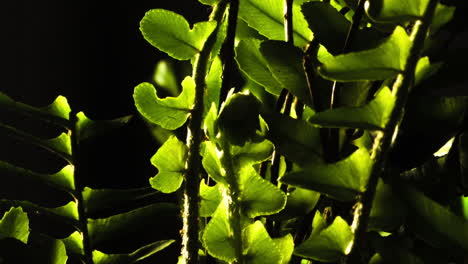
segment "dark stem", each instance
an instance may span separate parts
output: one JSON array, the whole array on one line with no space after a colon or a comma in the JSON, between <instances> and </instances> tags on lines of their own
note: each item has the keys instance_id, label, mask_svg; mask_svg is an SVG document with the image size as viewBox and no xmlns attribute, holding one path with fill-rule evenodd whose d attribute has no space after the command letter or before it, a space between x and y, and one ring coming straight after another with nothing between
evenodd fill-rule
<instances>
[{"instance_id":1,"label":"dark stem","mask_svg":"<svg viewBox=\"0 0 468 264\"><path fill-rule=\"evenodd\" d=\"M425 13L421 20L416 21L410 37L413 43L411 47L409 57L408 56L404 72L398 75L392 87L392 93L396 98L396 102L389 121L384 131L379 133L376 137L372 151L371 157L374 161L374 163L369 180L361 200L355 206L355 215L353 223L353 227L355 227L355 238L353 247L350 255L347 260L347 263L357 263L359 256L358 250L360 245L365 241L366 230L378 181L385 169L389 153L392 147L394 139L398 133L398 129L403 118L406 104L410 88L413 86L415 69L422 50L424 46L425 39L437 5L438 0L431 0L428 4Z\"/></svg>"},{"instance_id":2,"label":"dark stem","mask_svg":"<svg viewBox=\"0 0 468 264\"><path fill-rule=\"evenodd\" d=\"M79 131L77 125L77 118L75 112L70 113L70 118L73 124L73 128L71 131L72 159L74 161L74 177L75 187L74 194L75 202L77 205L80 226L80 230L82 238L84 255L84 262L87 264L94 264L92 256L92 250L88 227L87 226L87 217L84 206L84 202L82 194L85 185L83 181L84 177L82 177L81 172L80 166L81 162L79 141L80 139Z\"/></svg>"},{"instance_id":3,"label":"dark stem","mask_svg":"<svg viewBox=\"0 0 468 264\"><path fill-rule=\"evenodd\" d=\"M216 34L217 30L210 35L201 52L196 56L193 71L193 76L196 86L195 97L195 101L188 127L187 140L187 144L189 148L187 163L187 170L185 174L185 180L183 198L182 219L183 217L182 240L182 246L181 253L182 259L181 263L188 264L198 264L198 254L199 244L198 240L199 232L199 189L201 169L200 145L202 141L202 133L201 129L203 114L203 98L206 86L205 79L208 69L208 64L211 52L216 41ZM217 21L219 26L226 9L227 1L222 1L215 6L210 17L210 21Z\"/></svg>"},{"instance_id":4,"label":"dark stem","mask_svg":"<svg viewBox=\"0 0 468 264\"><path fill-rule=\"evenodd\" d=\"M231 87L232 83L232 75L234 71L234 48L237 23L239 3L239 0L231 0L229 6L228 24L227 29L227 34L223 46L222 60L224 63L222 81L222 85L220 95L220 102L224 101Z\"/></svg>"}]
</instances>

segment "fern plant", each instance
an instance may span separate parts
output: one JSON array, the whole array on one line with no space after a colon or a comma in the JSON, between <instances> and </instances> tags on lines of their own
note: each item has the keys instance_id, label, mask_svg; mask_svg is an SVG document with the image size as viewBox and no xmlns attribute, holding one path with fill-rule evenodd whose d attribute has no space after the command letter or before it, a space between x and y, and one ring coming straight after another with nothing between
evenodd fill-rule
<instances>
[{"instance_id":1,"label":"fern plant","mask_svg":"<svg viewBox=\"0 0 468 264\"><path fill-rule=\"evenodd\" d=\"M142 83L134 89L135 104L141 115L150 122L174 133L150 160L159 172L149 180L152 187L165 193L180 192L183 223L179 263L309 263L313 262L352 263L441 263L440 259L461 263L468 249L468 224L459 205L466 204L465 115L467 100L464 96L430 97L431 80L444 77L444 61L433 61L434 51L444 43L438 43L439 30L452 19L456 7L444 5L435 0L405 1L379 0L374 1L252 0L199 0L202 4L213 6L209 20L190 25L182 16L171 11L159 9L149 10L141 21L140 30L150 44L177 60L191 62L193 73L182 81L179 96L161 98L152 83ZM425 132L431 134L425 148L407 147L405 142ZM407 152L415 153L411 163L401 157ZM236 73L243 75L242 81L235 79Z\"/></svg>"},{"instance_id":2,"label":"fern plant","mask_svg":"<svg viewBox=\"0 0 468 264\"><path fill-rule=\"evenodd\" d=\"M84 263L88 264L109 263L134 263L149 257L173 243L173 239L156 241L138 241L140 247L124 252L119 252L100 249L110 242L114 245L118 244L115 240L121 240L123 245L128 244L127 236L133 232L147 232L151 223L158 224L149 220L157 217L172 216L178 211L174 204L158 202L141 202L146 199L154 200L158 193L150 188L124 189L94 189L84 186L84 176L81 169L86 161L84 156L80 155L81 145L91 138L107 131L126 124L132 116L106 121L95 121L88 119L83 112L72 112L65 97L60 96L49 106L42 108L33 107L13 100L4 94L0 94L0 105L2 109L18 116L29 117L30 121L41 122L61 135L52 139L43 139L1 122L0 127L4 133L28 144L37 146L62 159L66 165L58 172L51 174L40 173L16 166L6 161L0 161L0 170L3 188L12 188L7 185L9 178L19 180L24 185L34 185L37 190L54 190L60 192L65 197L65 202L62 206L51 208L43 204L54 204L45 199L31 200L14 200L2 197L0 205L4 214L0 222L0 236L1 242L0 263ZM46 228L40 222L52 222L52 227ZM65 226L65 231L61 231L59 226ZM113 207L118 209L108 210Z\"/></svg>"}]
</instances>

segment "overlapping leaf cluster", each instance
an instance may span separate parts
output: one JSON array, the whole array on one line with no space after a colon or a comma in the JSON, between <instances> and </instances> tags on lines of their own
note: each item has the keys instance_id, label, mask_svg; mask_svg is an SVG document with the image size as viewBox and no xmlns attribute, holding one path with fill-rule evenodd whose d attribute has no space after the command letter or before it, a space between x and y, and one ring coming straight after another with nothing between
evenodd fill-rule
<instances>
[{"instance_id":1,"label":"overlapping leaf cluster","mask_svg":"<svg viewBox=\"0 0 468 264\"><path fill-rule=\"evenodd\" d=\"M143 206L138 202L146 197L154 196L158 193L150 188L128 189L121 190L113 189L93 189L81 185L82 177L77 169L83 165L77 153L84 141L109 130L126 124L131 116L109 121L94 121L87 118L83 112L72 114L65 97L60 96L50 105L44 108L37 108L15 101L4 94L0 94L0 106L3 111L12 111L19 115L38 120L51 127L59 127L63 133L52 139L43 139L6 124L0 123L1 129L9 135L23 141L28 144L35 145L63 159L66 164L59 172L50 175L36 172L16 166L8 162L0 161L0 173L4 183L8 183L10 179L20 180L25 185L36 185L38 189L49 187L68 196L68 201L62 206L51 208L42 204L55 202L28 200L11 200L4 196L0 201L0 207L6 210L0 222L0 238L2 242L1 259L10 263L67 263L67 259L89 263L133 263L148 257L172 244L174 240L157 241L143 245L132 252L103 252L99 250L107 242L124 241L129 233L129 227L137 223L150 223L150 219L163 216L172 217L176 215L178 209L171 203L156 203ZM33 228L36 221L53 221L69 227L69 231L66 237L57 236L59 230L37 229ZM107 208L126 206L125 210L105 216ZM91 218L99 214L100 218Z\"/></svg>"}]
</instances>

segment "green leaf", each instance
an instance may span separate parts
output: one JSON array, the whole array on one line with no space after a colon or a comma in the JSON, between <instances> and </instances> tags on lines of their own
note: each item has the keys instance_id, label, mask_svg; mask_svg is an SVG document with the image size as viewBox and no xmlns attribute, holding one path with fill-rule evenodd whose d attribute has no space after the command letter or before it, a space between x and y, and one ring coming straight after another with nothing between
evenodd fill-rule
<instances>
[{"instance_id":1,"label":"green leaf","mask_svg":"<svg viewBox=\"0 0 468 264\"><path fill-rule=\"evenodd\" d=\"M220 100L220 94L222 83L222 79L223 67L221 59L217 56L213 61L211 65L210 71L206 77L206 92L203 98L204 100L205 114L210 110L212 103L218 108Z\"/></svg>"},{"instance_id":2,"label":"green leaf","mask_svg":"<svg viewBox=\"0 0 468 264\"><path fill-rule=\"evenodd\" d=\"M153 75L153 79L156 84L160 87L166 89L164 90L168 91L171 96L177 96L180 92L180 88L178 83L177 82L176 74L172 65L168 60L160 60L157 64Z\"/></svg>"},{"instance_id":3,"label":"green leaf","mask_svg":"<svg viewBox=\"0 0 468 264\"><path fill-rule=\"evenodd\" d=\"M275 113L262 115L268 125L269 129L266 137L273 142L277 151L292 161L304 165L314 161L320 160L321 147L320 142L319 129L313 126L309 123L303 120L298 120L288 116Z\"/></svg>"},{"instance_id":4,"label":"green leaf","mask_svg":"<svg viewBox=\"0 0 468 264\"><path fill-rule=\"evenodd\" d=\"M5 213L0 221L0 239L9 238L13 238L18 240L27 245L29 234L29 222L28 215L23 211L21 207L11 207L9 211L5 212Z\"/></svg>"},{"instance_id":5,"label":"green leaf","mask_svg":"<svg viewBox=\"0 0 468 264\"><path fill-rule=\"evenodd\" d=\"M354 236L350 226L339 216L336 217L331 225L323 229L318 227L325 221L322 217L318 211L317 211L314 218L313 225L313 229L317 229L318 231L312 233L306 241L296 247L294 254L303 257L309 258L323 262L335 262L350 252Z\"/></svg>"},{"instance_id":6,"label":"green leaf","mask_svg":"<svg viewBox=\"0 0 468 264\"><path fill-rule=\"evenodd\" d=\"M44 121L53 123L67 128L71 128L71 124L69 121L69 114L71 110L66 98L62 96L58 96L53 103L46 107L40 108L33 107L23 103L17 102L6 95L0 91L0 108L5 108L19 113L23 113L42 120Z\"/></svg>"},{"instance_id":7,"label":"green leaf","mask_svg":"<svg viewBox=\"0 0 468 264\"><path fill-rule=\"evenodd\" d=\"M260 103L253 95L249 94L236 93L231 95L223 105L220 112L217 122L217 126L221 134L221 136L228 140L229 143L235 145L242 145L247 141L253 139L256 135L255 131L259 126L259 113Z\"/></svg>"},{"instance_id":8,"label":"green leaf","mask_svg":"<svg viewBox=\"0 0 468 264\"><path fill-rule=\"evenodd\" d=\"M128 264L135 263L146 258L151 256L160 251L164 249L176 241L174 240L163 240L161 241L157 241L142 247L129 254L106 254L100 251L96 250L92 251L93 264Z\"/></svg>"},{"instance_id":9,"label":"green leaf","mask_svg":"<svg viewBox=\"0 0 468 264\"><path fill-rule=\"evenodd\" d=\"M302 63L303 57L304 55L302 50L283 41L265 41L261 43L260 50L266 61L268 67L273 75L279 82L282 86L290 91L301 100L304 104L312 105L311 96L308 87L307 82ZM286 56L283 54L289 54Z\"/></svg>"},{"instance_id":10,"label":"green leaf","mask_svg":"<svg viewBox=\"0 0 468 264\"><path fill-rule=\"evenodd\" d=\"M235 162L237 167L242 168L240 167L250 166L254 164L257 164L270 158L274 149L273 144L267 140L263 140L259 142L250 141L246 142L243 146L231 146L231 153L232 157Z\"/></svg>"},{"instance_id":11,"label":"green leaf","mask_svg":"<svg viewBox=\"0 0 468 264\"><path fill-rule=\"evenodd\" d=\"M302 5L302 12L308 24L314 35L314 39L317 39L320 43L326 47L328 51L334 54L342 53L344 43L345 43L350 25L349 21L333 7L327 3L316 1L318 2L309 2Z\"/></svg>"},{"instance_id":12,"label":"green leaf","mask_svg":"<svg viewBox=\"0 0 468 264\"><path fill-rule=\"evenodd\" d=\"M64 244L66 248L67 252L71 252L75 254L82 255L84 255L83 238L82 234L78 231L75 231L67 237L61 240Z\"/></svg>"},{"instance_id":13,"label":"green leaf","mask_svg":"<svg viewBox=\"0 0 468 264\"><path fill-rule=\"evenodd\" d=\"M88 118L83 112L79 112L76 116L77 116L76 129L79 134L79 139L80 141L88 139L104 134L128 124L132 117L132 115L125 116L123 117L111 120L99 120L95 121Z\"/></svg>"},{"instance_id":14,"label":"green leaf","mask_svg":"<svg viewBox=\"0 0 468 264\"><path fill-rule=\"evenodd\" d=\"M247 166L240 169L239 175L240 179L240 189L241 191L240 198L244 214L251 218L253 218L262 215L269 215L277 213L285 207L286 203L286 195L276 186L261 177L252 166Z\"/></svg>"},{"instance_id":15,"label":"green leaf","mask_svg":"<svg viewBox=\"0 0 468 264\"><path fill-rule=\"evenodd\" d=\"M234 240L233 240L231 228L228 221L227 198L225 198L219 205L205 229L202 239L203 244L208 253L213 256L224 261L229 262L234 261L236 257L234 246Z\"/></svg>"},{"instance_id":16,"label":"green leaf","mask_svg":"<svg viewBox=\"0 0 468 264\"><path fill-rule=\"evenodd\" d=\"M385 86L378 92L373 100L364 106L354 107L340 107L315 114L308 120L310 123L325 127L334 127L357 128L372 130L384 130L393 110L396 99L392 94L389 88Z\"/></svg>"},{"instance_id":17,"label":"green leaf","mask_svg":"<svg viewBox=\"0 0 468 264\"><path fill-rule=\"evenodd\" d=\"M66 248L64 244L61 240L48 237L47 237L45 243L44 248L40 248L42 259L47 260L47 263L54 264L66 264L68 259ZM43 237L46 237L44 234Z\"/></svg>"},{"instance_id":18,"label":"green leaf","mask_svg":"<svg viewBox=\"0 0 468 264\"><path fill-rule=\"evenodd\" d=\"M415 86L419 85L422 81L430 77L434 74L441 68L442 64L442 63L438 62L440 63L431 64L429 60L429 57L426 56L419 59L416 67L415 74Z\"/></svg>"},{"instance_id":19,"label":"green leaf","mask_svg":"<svg viewBox=\"0 0 468 264\"><path fill-rule=\"evenodd\" d=\"M222 0L199 0L199 2L206 5L210 5L213 6L220 2Z\"/></svg>"},{"instance_id":20,"label":"green leaf","mask_svg":"<svg viewBox=\"0 0 468 264\"><path fill-rule=\"evenodd\" d=\"M206 136L211 140L216 141L216 136L217 132L216 125L216 120L218 116L216 104L212 103L209 109L209 110L205 116L203 125L203 129Z\"/></svg>"},{"instance_id":21,"label":"green leaf","mask_svg":"<svg viewBox=\"0 0 468 264\"><path fill-rule=\"evenodd\" d=\"M320 197L320 193L313 191L301 188L293 188L295 189L288 193L287 198L287 202L285 208L278 213L278 214L273 217L276 219L289 219L306 215L308 213L314 209Z\"/></svg>"},{"instance_id":22,"label":"green leaf","mask_svg":"<svg viewBox=\"0 0 468 264\"><path fill-rule=\"evenodd\" d=\"M256 221L256 222L250 225L245 229L246 239L247 252L245 256L245 263L254 264L279 264L283 263L283 257L277 245L273 239L269 235L267 231L263 225L260 221Z\"/></svg>"},{"instance_id":23,"label":"green leaf","mask_svg":"<svg viewBox=\"0 0 468 264\"><path fill-rule=\"evenodd\" d=\"M244 1L240 1L239 10L239 17L247 23L251 27L257 30L261 34L272 40L278 40L282 41L285 39L284 28L284 17L283 6L284 4L282 0L246 0ZM300 10L300 6L308 0L299 0L293 2L293 19L294 31L293 36L295 45L302 48L306 46L312 39L312 33L308 27L307 22L304 18Z\"/></svg>"},{"instance_id":24,"label":"green leaf","mask_svg":"<svg viewBox=\"0 0 468 264\"><path fill-rule=\"evenodd\" d=\"M52 139L42 139L31 135L8 125L0 123L0 128L4 131L9 135L27 143L36 145L46 150L51 153L56 155L66 160L70 163L73 163L71 153L71 140L70 135L63 133L57 137Z\"/></svg>"},{"instance_id":25,"label":"green leaf","mask_svg":"<svg viewBox=\"0 0 468 264\"><path fill-rule=\"evenodd\" d=\"M129 203L133 202L137 202L146 198L155 196L159 192L149 187L138 188L128 189L93 189L85 187L82 193L85 210L87 215L94 214L104 210L113 208L117 208Z\"/></svg>"},{"instance_id":26,"label":"green leaf","mask_svg":"<svg viewBox=\"0 0 468 264\"><path fill-rule=\"evenodd\" d=\"M203 178L200 184L200 216L203 217L211 217L216 210L220 203L222 199L222 190L219 185L211 186L206 185L204 180Z\"/></svg>"},{"instance_id":27,"label":"green leaf","mask_svg":"<svg viewBox=\"0 0 468 264\"><path fill-rule=\"evenodd\" d=\"M225 177L226 172L222 166L220 158L221 152L217 149L215 144L210 141L206 141L202 144L203 154L202 163L204 168L210 177L214 179L218 183L225 185L227 184Z\"/></svg>"},{"instance_id":28,"label":"green leaf","mask_svg":"<svg viewBox=\"0 0 468 264\"><path fill-rule=\"evenodd\" d=\"M283 264L288 264L290 260L294 250L294 240L292 234L288 234L284 236L279 238L274 238L273 241L276 245L276 246L280 251L281 256L282 258L281 262L278 263Z\"/></svg>"},{"instance_id":29,"label":"green leaf","mask_svg":"<svg viewBox=\"0 0 468 264\"><path fill-rule=\"evenodd\" d=\"M194 104L195 94L195 81L190 77L186 77L182 83L183 89L181 93L178 97L169 97L162 99L158 98L154 86L149 83L143 83L137 86L134 91L134 96L135 104L139 112L148 120L166 129L173 130L183 125L186 121Z\"/></svg>"},{"instance_id":30,"label":"green leaf","mask_svg":"<svg viewBox=\"0 0 468 264\"><path fill-rule=\"evenodd\" d=\"M435 12L430 28L431 33L437 32L440 28L446 24L451 21L454 15L456 8L455 6L447 6L439 3L436 8Z\"/></svg>"},{"instance_id":31,"label":"green leaf","mask_svg":"<svg viewBox=\"0 0 468 264\"><path fill-rule=\"evenodd\" d=\"M160 9L154 9L147 12L140 23L140 30L145 38L150 44L174 58L180 60L188 60L192 58L201 51L206 41L210 35L216 28L216 21L210 21L200 22L194 24L193 29L191 29L188 23L183 16L168 10Z\"/></svg>"},{"instance_id":32,"label":"green leaf","mask_svg":"<svg viewBox=\"0 0 468 264\"><path fill-rule=\"evenodd\" d=\"M104 241L119 239L123 239L131 233L139 231L147 232L148 226L156 219L161 219L167 217L175 217L179 212L177 206L171 203L157 203L124 213L111 216L106 218L94 219L88 219L88 229L91 242L93 247ZM138 222L138 225L133 224ZM132 226L132 228L128 227Z\"/></svg>"},{"instance_id":33,"label":"green leaf","mask_svg":"<svg viewBox=\"0 0 468 264\"><path fill-rule=\"evenodd\" d=\"M65 191L70 192L74 191L75 187L74 180L74 168L72 165L68 165L63 168L58 172L54 174L50 175L43 174L34 172L23 168L21 168L0 160L0 173L14 177L23 177L29 180L34 181L38 181L48 185L54 188Z\"/></svg>"},{"instance_id":34,"label":"green leaf","mask_svg":"<svg viewBox=\"0 0 468 264\"><path fill-rule=\"evenodd\" d=\"M382 80L390 78L403 71L409 54L409 50L411 46L411 42L404 28L397 26L391 36L387 38L384 42L377 47L369 50L348 53L329 58L323 61L323 65L318 68L319 74L326 79L344 82L351 81L376 80Z\"/></svg>"},{"instance_id":35,"label":"green leaf","mask_svg":"<svg viewBox=\"0 0 468 264\"><path fill-rule=\"evenodd\" d=\"M281 182L295 186L321 192L334 198L343 201L352 201L358 194L363 193L372 169L372 162L366 149L358 149L348 157L335 163L329 164L311 164L301 169L287 173L280 180Z\"/></svg>"},{"instance_id":36,"label":"green leaf","mask_svg":"<svg viewBox=\"0 0 468 264\"><path fill-rule=\"evenodd\" d=\"M456 247L468 251L468 221L454 214L444 207L426 196L421 192L403 183L398 185L397 191L400 196L408 207L408 216L407 224L410 230L429 243L437 247L448 248Z\"/></svg>"},{"instance_id":37,"label":"green leaf","mask_svg":"<svg viewBox=\"0 0 468 264\"><path fill-rule=\"evenodd\" d=\"M402 23L410 21L413 21L422 17L427 6L428 0L413 0L409 1L389 0L374 0L376 1L371 1L365 5L365 9L369 17L373 20L386 23Z\"/></svg>"},{"instance_id":38,"label":"green leaf","mask_svg":"<svg viewBox=\"0 0 468 264\"><path fill-rule=\"evenodd\" d=\"M261 41L256 39L243 39L239 43L235 49L236 54L235 58L239 66L239 69L252 80L256 83L264 87L270 93L275 95L279 95L282 89L282 85L274 78L268 66L267 62L263 56L260 51L260 47Z\"/></svg>"},{"instance_id":39,"label":"green leaf","mask_svg":"<svg viewBox=\"0 0 468 264\"><path fill-rule=\"evenodd\" d=\"M368 229L370 231L374 230L377 231L386 231L390 232L396 230L405 223L407 212L405 204L393 193L390 185L386 184L380 179L379 179L369 218Z\"/></svg>"},{"instance_id":40,"label":"green leaf","mask_svg":"<svg viewBox=\"0 0 468 264\"><path fill-rule=\"evenodd\" d=\"M62 221L70 224L74 226L79 226L78 221L78 210L77 206L75 202L70 202L63 206L58 207L54 208L50 208L42 207L28 201L20 201L14 200L0 199L0 205L4 205L17 207L20 206L24 210L31 214L31 213L36 214L41 214L56 218Z\"/></svg>"},{"instance_id":41,"label":"green leaf","mask_svg":"<svg viewBox=\"0 0 468 264\"><path fill-rule=\"evenodd\" d=\"M151 159L151 163L158 168L158 174L154 177L150 178L150 183L153 188L165 193L171 193L177 191L180 187L183 180L183 175L185 172L185 164L188 153L188 147L174 136L171 136L158 150L156 154Z\"/></svg>"}]
</instances>

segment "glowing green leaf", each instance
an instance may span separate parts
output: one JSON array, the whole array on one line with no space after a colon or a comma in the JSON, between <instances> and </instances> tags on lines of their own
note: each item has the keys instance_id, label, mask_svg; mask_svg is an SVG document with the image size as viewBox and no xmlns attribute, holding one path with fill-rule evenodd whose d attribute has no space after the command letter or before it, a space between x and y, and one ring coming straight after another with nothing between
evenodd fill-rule
<instances>
[{"instance_id":1,"label":"glowing green leaf","mask_svg":"<svg viewBox=\"0 0 468 264\"><path fill-rule=\"evenodd\" d=\"M313 225L313 230L318 226L317 231L312 233L306 241L296 247L294 254L300 256L309 258L323 262L335 262L350 252L354 235L349 225L340 216L336 217L331 225L322 229L318 225L322 225L324 220L318 211L317 211L314 218Z\"/></svg>"},{"instance_id":2,"label":"glowing green leaf","mask_svg":"<svg viewBox=\"0 0 468 264\"><path fill-rule=\"evenodd\" d=\"M271 238L263 225L260 221L256 221L256 222L248 226L245 231L246 236L246 240L247 252L245 256L246 263L257 264L282 264L282 255L274 240Z\"/></svg>"},{"instance_id":3,"label":"glowing green leaf","mask_svg":"<svg viewBox=\"0 0 468 264\"><path fill-rule=\"evenodd\" d=\"M185 164L187 157L188 149L186 145L174 136L171 136L158 150L156 154L151 159L151 163L158 168L158 174L154 177L150 178L150 183L153 188L165 193L169 193L174 192L179 189L182 183L185 170Z\"/></svg>"},{"instance_id":4,"label":"glowing green leaf","mask_svg":"<svg viewBox=\"0 0 468 264\"><path fill-rule=\"evenodd\" d=\"M422 17L427 6L428 0L403 0L405 1L397 0L377 0L373 1L369 1L365 6L365 9L370 18L376 21L390 23L397 22L401 23L418 19Z\"/></svg>"},{"instance_id":5,"label":"glowing green leaf","mask_svg":"<svg viewBox=\"0 0 468 264\"><path fill-rule=\"evenodd\" d=\"M348 157L335 163L329 164L311 164L301 169L287 173L280 180L281 182L307 189L318 191L342 201L349 201L354 200L355 196L365 191L365 187L371 171L372 163L368 151L363 149L358 149Z\"/></svg>"},{"instance_id":6,"label":"glowing green leaf","mask_svg":"<svg viewBox=\"0 0 468 264\"><path fill-rule=\"evenodd\" d=\"M79 140L85 140L99 135L104 134L128 124L132 117L131 115L111 120L97 120L97 121L89 119L83 112L77 113L77 118L76 129L79 134Z\"/></svg>"},{"instance_id":7,"label":"glowing green leaf","mask_svg":"<svg viewBox=\"0 0 468 264\"><path fill-rule=\"evenodd\" d=\"M243 39L237 46L235 50L236 52L236 60L239 66L239 69L252 80L262 86L270 93L275 95L279 95L282 89L282 85L274 78L268 67L267 62L263 56L260 51L260 45L261 41L254 39Z\"/></svg>"},{"instance_id":8,"label":"glowing green leaf","mask_svg":"<svg viewBox=\"0 0 468 264\"><path fill-rule=\"evenodd\" d=\"M67 237L63 239L62 240L67 250L67 251L72 252L76 254L79 254L84 255L83 241L83 237L81 233L77 231L75 231Z\"/></svg>"},{"instance_id":9,"label":"glowing green leaf","mask_svg":"<svg viewBox=\"0 0 468 264\"><path fill-rule=\"evenodd\" d=\"M424 80L428 78L434 74L441 68L442 64L443 63L439 63L431 64L428 57L426 56L419 59L416 67L415 74L415 83L414 85L416 86L422 82Z\"/></svg>"},{"instance_id":10,"label":"glowing green leaf","mask_svg":"<svg viewBox=\"0 0 468 264\"><path fill-rule=\"evenodd\" d=\"M0 239L7 238L14 238L26 244L27 244L29 235L29 220L27 214L23 211L21 207L11 207L9 211L6 212L0 220Z\"/></svg>"},{"instance_id":11,"label":"glowing green leaf","mask_svg":"<svg viewBox=\"0 0 468 264\"><path fill-rule=\"evenodd\" d=\"M278 213L274 218L283 219L290 219L296 217L303 216L310 212L316 205L320 197L320 193L313 191L301 188L295 187L294 190L289 193L287 197L287 202L285 208Z\"/></svg>"},{"instance_id":12,"label":"glowing green leaf","mask_svg":"<svg viewBox=\"0 0 468 264\"><path fill-rule=\"evenodd\" d=\"M204 150L202 154L203 158L202 159L202 163L204 168L210 177L214 179L218 183L223 184L227 184L225 177L225 171L222 167L221 162L219 157L220 153L217 149L215 144L210 141L207 141L202 144Z\"/></svg>"},{"instance_id":13,"label":"glowing green leaf","mask_svg":"<svg viewBox=\"0 0 468 264\"><path fill-rule=\"evenodd\" d=\"M5 93L0 92L0 108L4 108L20 113L26 114L48 122L54 123L64 127L70 128L71 126L69 119L69 114L71 110L66 98L62 96L58 96L53 103L48 106L42 108L38 108L27 105L16 101L4 94Z\"/></svg>"},{"instance_id":14,"label":"glowing green leaf","mask_svg":"<svg viewBox=\"0 0 468 264\"><path fill-rule=\"evenodd\" d=\"M257 30L261 34L272 40L279 40L284 41L285 37L284 30L284 13L283 6L284 4L282 0L246 0L244 1L240 1L239 12L239 17L246 22L251 27ZM299 0L293 2L293 13L294 37L295 45L302 48L308 44L312 38L312 33L309 28L305 19L300 10L301 5L308 0Z\"/></svg>"},{"instance_id":15,"label":"glowing green leaf","mask_svg":"<svg viewBox=\"0 0 468 264\"><path fill-rule=\"evenodd\" d=\"M169 222L180 212L177 206L171 203L156 203L127 212L111 216L106 218L94 219L88 219L88 226L89 234L93 247L104 241L107 241L119 239L127 239L129 234L137 232L147 232L148 226L154 223L155 219L162 220ZM135 223L139 223L136 226Z\"/></svg>"},{"instance_id":16,"label":"glowing green leaf","mask_svg":"<svg viewBox=\"0 0 468 264\"><path fill-rule=\"evenodd\" d=\"M160 87L166 89L164 90L168 91L171 96L175 96L180 93L180 88L178 83L177 82L176 74L172 65L170 61L164 60L162 60L157 63L153 77L154 82Z\"/></svg>"},{"instance_id":17,"label":"glowing green leaf","mask_svg":"<svg viewBox=\"0 0 468 264\"><path fill-rule=\"evenodd\" d=\"M292 234L288 234L283 237L278 238L274 238L273 241L276 245L276 246L280 251L281 256L281 260L280 264L286 264L290 263L290 261L292 254L294 250L294 240Z\"/></svg>"},{"instance_id":18,"label":"glowing green leaf","mask_svg":"<svg viewBox=\"0 0 468 264\"><path fill-rule=\"evenodd\" d=\"M180 60L187 60L192 58L201 51L207 39L216 27L216 22L212 21L195 23L192 30L183 16L168 10L160 9L154 9L147 12L140 23L140 30L145 38L150 44L174 58Z\"/></svg>"},{"instance_id":19,"label":"glowing green leaf","mask_svg":"<svg viewBox=\"0 0 468 264\"><path fill-rule=\"evenodd\" d=\"M242 207L246 215L251 218L262 215L269 215L277 213L285 207L286 203L286 195L279 188L263 178L251 166L247 166L240 169L239 175L240 177L241 201Z\"/></svg>"},{"instance_id":20,"label":"glowing green leaf","mask_svg":"<svg viewBox=\"0 0 468 264\"><path fill-rule=\"evenodd\" d=\"M208 5L214 6L215 5L222 0L199 0L199 2L203 4Z\"/></svg>"},{"instance_id":21,"label":"glowing green leaf","mask_svg":"<svg viewBox=\"0 0 468 264\"><path fill-rule=\"evenodd\" d=\"M204 233L202 239L203 243L209 254L219 259L229 262L234 261L236 257L233 238L231 228L228 221L227 201L226 197L219 205L210 221L207 225Z\"/></svg>"},{"instance_id":22,"label":"glowing green leaf","mask_svg":"<svg viewBox=\"0 0 468 264\"><path fill-rule=\"evenodd\" d=\"M43 174L34 172L23 168L17 167L4 161L0 161L0 170L3 174L18 177L23 177L29 180L34 181L38 181L46 184L57 189L63 190L69 192L73 191L75 189L74 180L73 173L74 175L74 168L72 165L68 165L58 172L54 174L50 175Z\"/></svg>"},{"instance_id":23,"label":"glowing green leaf","mask_svg":"<svg viewBox=\"0 0 468 264\"><path fill-rule=\"evenodd\" d=\"M309 93L307 82L302 63L303 57L304 55L302 50L296 47L294 47L283 41L265 41L261 43L260 50L266 61L268 67L273 75L283 87L287 89L300 99L304 103L310 105L312 104L311 100L310 91ZM289 54L286 56L283 54Z\"/></svg>"},{"instance_id":24,"label":"glowing green leaf","mask_svg":"<svg viewBox=\"0 0 468 264\"><path fill-rule=\"evenodd\" d=\"M203 98L204 102L205 112L208 112L213 102L217 109L219 105L220 99L220 93L222 82L222 78L223 66L220 58L216 57L213 61L211 65L210 71L206 77L206 92ZM226 98L222 98L223 101Z\"/></svg>"},{"instance_id":25,"label":"glowing green leaf","mask_svg":"<svg viewBox=\"0 0 468 264\"><path fill-rule=\"evenodd\" d=\"M143 83L137 86L134 91L134 96L135 104L139 112L148 120L166 129L173 130L183 125L187 119L193 106L195 95L195 85L194 80L190 77L186 77L182 83L183 89L181 93L178 97L169 97L161 99L157 96L156 91L153 85L149 83Z\"/></svg>"},{"instance_id":26,"label":"glowing green leaf","mask_svg":"<svg viewBox=\"0 0 468 264\"><path fill-rule=\"evenodd\" d=\"M128 264L135 263L146 258L151 256L160 251L164 249L176 241L174 240L163 240L161 241L157 241L142 247L129 254L106 254L100 251L96 250L92 251L93 264Z\"/></svg>"},{"instance_id":27,"label":"glowing green leaf","mask_svg":"<svg viewBox=\"0 0 468 264\"><path fill-rule=\"evenodd\" d=\"M203 179L200 184L200 216L203 217L211 217L219 205L222 199L222 191L220 187L220 185L210 186L206 185Z\"/></svg>"},{"instance_id":28,"label":"glowing green leaf","mask_svg":"<svg viewBox=\"0 0 468 264\"><path fill-rule=\"evenodd\" d=\"M259 163L266 160L271 157L272 151L273 153L274 148L273 144L269 140L265 140L258 142L250 141L246 142L243 146L231 146L231 154L235 162L235 166L241 167L248 166Z\"/></svg>"},{"instance_id":29,"label":"glowing green leaf","mask_svg":"<svg viewBox=\"0 0 468 264\"><path fill-rule=\"evenodd\" d=\"M382 80L390 78L403 71L404 69L411 45L411 42L404 28L397 26L391 36L387 38L384 42L377 47L369 50L348 53L329 58L323 61L323 65L319 67L319 74L326 79L346 82L347 81Z\"/></svg>"},{"instance_id":30,"label":"glowing green leaf","mask_svg":"<svg viewBox=\"0 0 468 264\"><path fill-rule=\"evenodd\" d=\"M388 87L385 87L379 91L374 99L366 105L357 107L341 107L314 114L309 120L310 123L325 127L340 127L359 128L371 130L383 130L388 122L395 103L396 98L392 94Z\"/></svg>"}]
</instances>

